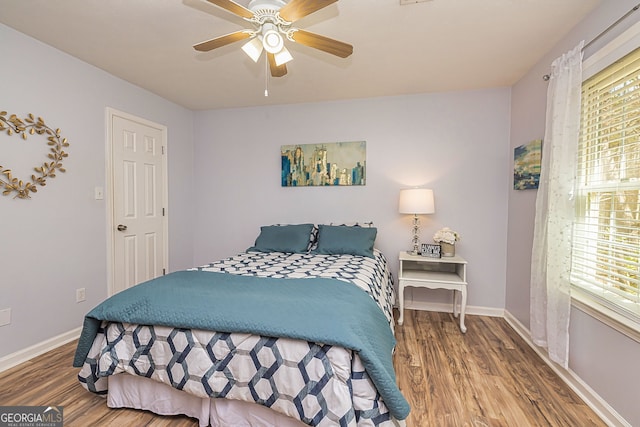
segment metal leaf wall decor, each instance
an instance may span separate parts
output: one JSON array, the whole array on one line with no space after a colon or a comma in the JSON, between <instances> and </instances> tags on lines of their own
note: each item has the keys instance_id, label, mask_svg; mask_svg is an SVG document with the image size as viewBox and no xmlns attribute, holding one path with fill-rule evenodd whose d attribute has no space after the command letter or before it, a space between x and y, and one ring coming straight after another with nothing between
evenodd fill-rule
<instances>
[{"instance_id":1,"label":"metal leaf wall decor","mask_svg":"<svg viewBox=\"0 0 640 427\"><path fill-rule=\"evenodd\" d=\"M14 177L10 169L0 165L0 187L4 196L15 194L14 198L30 199L30 193L37 193L37 185L45 187L47 178L55 178L57 171L62 172L66 171L61 161L69 155L63 149L69 146L67 139L62 137L60 129L54 129L46 125L43 119L30 113L22 120L14 114L7 117L7 111L0 111L0 131L5 131L9 136L16 135L27 141L28 135L47 135L47 144L51 151L47 154L48 160L33 168L35 172L29 180Z\"/></svg>"}]
</instances>

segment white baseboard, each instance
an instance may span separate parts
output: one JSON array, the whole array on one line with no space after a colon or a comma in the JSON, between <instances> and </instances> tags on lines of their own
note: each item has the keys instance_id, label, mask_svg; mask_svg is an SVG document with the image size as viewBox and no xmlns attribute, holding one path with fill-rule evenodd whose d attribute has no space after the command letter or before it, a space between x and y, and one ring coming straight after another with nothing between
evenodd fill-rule
<instances>
[{"instance_id":1,"label":"white baseboard","mask_svg":"<svg viewBox=\"0 0 640 427\"><path fill-rule=\"evenodd\" d=\"M546 351L535 345L531 339L530 331L509 312L505 310L504 317L507 322L544 361L596 414L609 426L614 427L633 427L624 418L578 376L576 373L569 369L565 369L561 366L550 360Z\"/></svg>"},{"instance_id":2,"label":"white baseboard","mask_svg":"<svg viewBox=\"0 0 640 427\"><path fill-rule=\"evenodd\" d=\"M420 301L408 301L404 304L406 309L452 313L453 311L453 306L449 303L436 303ZM466 306L465 314L474 315L479 315L493 317L504 317L504 309L491 308L487 307L470 306Z\"/></svg>"},{"instance_id":3,"label":"white baseboard","mask_svg":"<svg viewBox=\"0 0 640 427\"><path fill-rule=\"evenodd\" d=\"M0 373L14 367L35 357L45 353L67 343L77 339L80 335L82 328L80 327L54 337L32 346L0 358Z\"/></svg>"}]
</instances>

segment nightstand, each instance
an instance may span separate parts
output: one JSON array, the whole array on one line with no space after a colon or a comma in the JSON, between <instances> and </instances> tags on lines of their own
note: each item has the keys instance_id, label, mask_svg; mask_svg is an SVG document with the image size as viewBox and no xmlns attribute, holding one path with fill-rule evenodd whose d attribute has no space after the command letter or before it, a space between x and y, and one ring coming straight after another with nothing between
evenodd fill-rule
<instances>
[{"instance_id":1,"label":"nightstand","mask_svg":"<svg viewBox=\"0 0 640 427\"><path fill-rule=\"evenodd\" d=\"M404 287L418 287L432 289L446 289L454 291L453 300L453 315L458 318L458 306L459 306L460 328L464 334L467 329L464 322L467 294L466 270L467 262L461 256L434 258L412 254L402 251L399 256L400 265L399 270L399 325L403 325L404 311Z\"/></svg>"}]
</instances>

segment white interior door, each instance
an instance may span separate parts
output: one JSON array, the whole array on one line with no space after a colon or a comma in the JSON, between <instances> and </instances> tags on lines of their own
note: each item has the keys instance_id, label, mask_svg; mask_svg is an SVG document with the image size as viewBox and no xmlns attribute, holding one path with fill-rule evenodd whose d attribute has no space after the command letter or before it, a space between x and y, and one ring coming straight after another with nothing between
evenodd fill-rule
<instances>
[{"instance_id":1,"label":"white interior door","mask_svg":"<svg viewBox=\"0 0 640 427\"><path fill-rule=\"evenodd\" d=\"M114 294L142 282L162 275L166 270L167 251L166 212L166 161L165 150L166 128L135 117L111 111L109 115L111 142L111 178L110 195L112 216L110 222L112 249L112 275L110 294Z\"/></svg>"}]
</instances>

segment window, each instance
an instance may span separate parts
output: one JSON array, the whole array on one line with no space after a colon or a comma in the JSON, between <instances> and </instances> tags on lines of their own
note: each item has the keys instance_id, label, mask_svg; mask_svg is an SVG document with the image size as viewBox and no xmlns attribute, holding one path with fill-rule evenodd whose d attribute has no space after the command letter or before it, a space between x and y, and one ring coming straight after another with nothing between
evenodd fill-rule
<instances>
[{"instance_id":1,"label":"window","mask_svg":"<svg viewBox=\"0 0 640 427\"><path fill-rule=\"evenodd\" d=\"M583 82L581 128L578 152L576 219L574 225L571 282L607 308L640 324L640 52L639 48L605 68Z\"/></svg>"}]
</instances>

